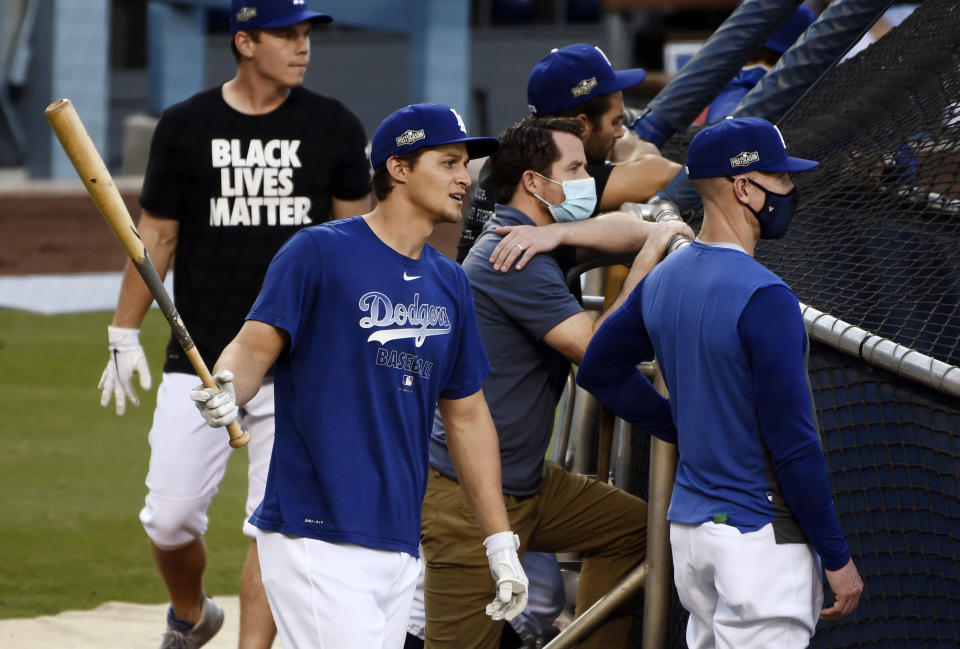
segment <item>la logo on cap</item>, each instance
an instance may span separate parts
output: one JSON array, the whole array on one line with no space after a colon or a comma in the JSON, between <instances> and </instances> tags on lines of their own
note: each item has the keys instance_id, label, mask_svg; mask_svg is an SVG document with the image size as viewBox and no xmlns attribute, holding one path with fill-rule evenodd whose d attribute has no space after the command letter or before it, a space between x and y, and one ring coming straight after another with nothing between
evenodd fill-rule
<instances>
[{"instance_id":1,"label":"la logo on cap","mask_svg":"<svg viewBox=\"0 0 960 649\"><path fill-rule=\"evenodd\" d=\"M732 167L741 167L750 165L761 160L757 151L748 152L744 151L729 160Z\"/></svg>"},{"instance_id":2,"label":"la logo on cap","mask_svg":"<svg viewBox=\"0 0 960 649\"><path fill-rule=\"evenodd\" d=\"M424 129L412 130L414 129L409 129L395 139L397 146L404 146L409 145L426 138L425 131Z\"/></svg>"},{"instance_id":3,"label":"la logo on cap","mask_svg":"<svg viewBox=\"0 0 960 649\"><path fill-rule=\"evenodd\" d=\"M571 92L575 97L579 97L588 94L598 86L596 77L592 77L588 79L581 80L575 87L571 88Z\"/></svg>"},{"instance_id":4,"label":"la logo on cap","mask_svg":"<svg viewBox=\"0 0 960 649\"><path fill-rule=\"evenodd\" d=\"M253 18L257 16L257 12L256 8L252 7L244 7L237 12L236 17L238 22L246 22Z\"/></svg>"}]
</instances>

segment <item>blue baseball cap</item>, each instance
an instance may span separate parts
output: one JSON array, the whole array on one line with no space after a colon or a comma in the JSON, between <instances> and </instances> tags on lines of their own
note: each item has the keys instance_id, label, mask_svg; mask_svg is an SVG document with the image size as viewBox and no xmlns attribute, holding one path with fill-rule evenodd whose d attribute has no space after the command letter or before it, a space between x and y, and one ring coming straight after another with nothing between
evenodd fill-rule
<instances>
[{"instance_id":1,"label":"blue baseball cap","mask_svg":"<svg viewBox=\"0 0 960 649\"><path fill-rule=\"evenodd\" d=\"M304 0L231 0L230 19L231 33L235 34L239 31L255 28L278 28L285 27L306 21L321 23L328 23L332 21L332 17L326 14L311 11Z\"/></svg>"},{"instance_id":2,"label":"blue baseball cap","mask_svg":"<svg viewBox=\"0 0 960 649\"><path fill-rule=\"evenodd\" d=\"M722 177L737 175L752 171L775 172L798 172L808 170L818 166L820 162L788 156L780 130L768 121L757 117L727 118L698 132L689 145L686 164L688 177L692 179Z\"/></svg>"},{"instance_id":3,"label":"blue baseball cap","mask_svg":"<svg viewBox=\"0 0 960 649\"><path fill-rule=\"evenodd\" d=\"M531 112L540 116L554 114L582 104L599 95L608 94L634 86L645 79L647 73L641 68L615 71L601 49L592 45L580 43L553 50L539 60L532 70L528 80L528 102Z\"/></svg>"},{"instance_id":4,"label":"blue baseball cap","mask_svg":"<svg viewBox=\"0 0 960 649\"><path fill-rule=\"evenodd\" d=\"M460 115L450 106L434 103L423 103L410 105L396 111L381 122L372 138L370 159L374 169L385 163L391 156L403 156L424 147L433 147L447 144L466 143L468 156L472 159L487 156L499 149L499 142L496 138L486 137L468 137L464 123Z\"/></svg>"},{"instance_id":5,"label":"blue baseball cap","mask_svg":"<svg viewBox=\"0 0 960 649\"><path fill-rule=\"evenodd\" d=\"M801 4L785 23L771 36L764 46L781 54L791 47L795 42L817 18L816 12Z\"/></svg>"}]
</instances>

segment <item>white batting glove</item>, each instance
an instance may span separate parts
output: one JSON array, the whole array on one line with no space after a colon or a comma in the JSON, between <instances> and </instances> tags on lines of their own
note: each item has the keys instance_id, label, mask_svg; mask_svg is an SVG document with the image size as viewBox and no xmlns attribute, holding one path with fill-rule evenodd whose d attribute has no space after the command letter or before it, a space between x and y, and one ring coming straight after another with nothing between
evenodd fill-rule
<instances>
[{"instance_id":1,"label":"white batting glove","mask_svg":"<svg viewBox=\"0 0 960 649\"><path fill-rule=\"evenodd\" d=\"M110 358L106 367L101 376L98 387L101 391L101 407L107 407L113 395L115 402L117 416L124 414L127 398L135 406L139 406L140 402L133 385L133 374L138 374L140 386L143 390L151 390L151 378L144 350L139 342L139 329L123 328L108 326L108 335Z\"/></svg>"},{"instance_id":2,"label":"white batting glove","mask_svg":"<svg viewBox=\"0 0 960 649\"><path fill-rule=\"evenodd\" d=\"M494 620L512 620L524 610L527 604L529 583L521 565L517 552L520 546L519 537L510 531L504 531L488 536L483 542L493 578L496 584L496 594L494 600L486 606L485 612Z\"/></svg>"},{"instance_id":3,"label":"white batting glove","mask_svg":"<svg viewBox=\"0 0 960 649\"><path fill-rule=\"evenodd\" d=\"M211 427L223 427L235 421L238 416L238 410L233 383L234 375L228 370L222 370L212 377L220 389L208 388L201 384L192 390L190 395L201 414Z\"/></svg>"}]
</instances>

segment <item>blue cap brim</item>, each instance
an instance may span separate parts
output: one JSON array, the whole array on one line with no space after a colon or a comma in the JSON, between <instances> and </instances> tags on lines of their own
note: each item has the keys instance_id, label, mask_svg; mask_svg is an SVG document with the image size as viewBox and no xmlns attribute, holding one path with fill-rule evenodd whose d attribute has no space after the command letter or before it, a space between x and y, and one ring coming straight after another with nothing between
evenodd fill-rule
<instances>
[{"instance_id":1,"label":"blue cap brim","mask_svg":"<svg viewBox=\"0 0 960 649\"><path fill-rule=\"evenodd\" d=\"M330 23L334 19L329 15L302 9L301 11L286 15L279 19L259 25L259 27L268 29L285 27L299 23L309 21L315 23Z\"/></svg>"},{"instance_id":2,"label":"blue cap brim","mask_svg":"<svg viewBox=\"0 0 960 649\"><path fill-rule=\"evenodd\" d=\"M604 94L618 91L635 86L645 80L646 76L645 70L640 68L625 70L615 71L615 81L604 90Z\"/></svg>"},{"instance_id":3,"label":"blue cap brim","mask_svg":"<svg viewBox=\"0 0 960 649\"><path fill-rule=\"evenodd\" d=\"M758 168L759 171L774 172L800 172L809 170L819 166L820 162L806 159L788 156L781 161L768 167Z\"/></svg>"}]
</instances>

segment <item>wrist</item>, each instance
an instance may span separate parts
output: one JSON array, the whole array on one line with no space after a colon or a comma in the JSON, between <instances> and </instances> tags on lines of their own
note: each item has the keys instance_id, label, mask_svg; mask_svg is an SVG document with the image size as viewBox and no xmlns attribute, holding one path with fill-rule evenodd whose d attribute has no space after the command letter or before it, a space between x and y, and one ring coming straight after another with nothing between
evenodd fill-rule
<instances>
[{"instance_id":1,"label":"wrist","mask_svg":"<svg viewBox=\"0 0 960 649\"><path fill-rule=\"evenodd\" d=\"M115 327L111 325L108 328L108 340L110 345L121 346L139 346L139 328L131 328Z\"/></svg>"},{"instance_id":2,"label":"wrist","mask_svg":"<svg viewBox=\"0 0 960 649\"><path fill-rule=\"evenodd\" d=\"M520 548L519 536L508 530L495 533L490 535L484 539L483 544L486 549L486 553L488 557L502 550L510 548L517 550Z\"/></svg>"},{"instance_id":3,"label":"wrist","mask_svg":"<svg viewBox=\"0 0 960 649\"><path fill-rule=\"evenodd\" d=\"M570 240L570 226L577 222L556 222L550 225L553 229L553 234L555 235L556 243L555 247L564 246L577 245Z\"/></svg>"}]
</instances>

